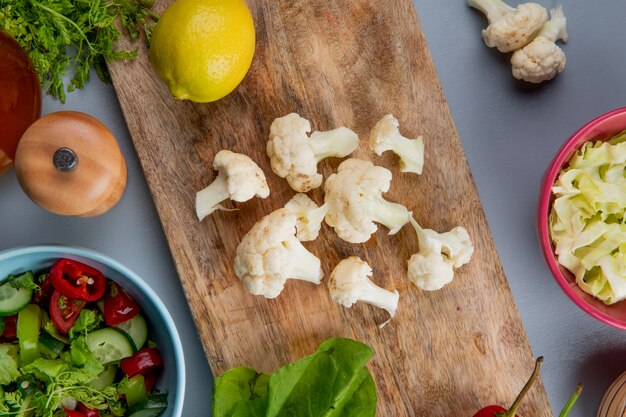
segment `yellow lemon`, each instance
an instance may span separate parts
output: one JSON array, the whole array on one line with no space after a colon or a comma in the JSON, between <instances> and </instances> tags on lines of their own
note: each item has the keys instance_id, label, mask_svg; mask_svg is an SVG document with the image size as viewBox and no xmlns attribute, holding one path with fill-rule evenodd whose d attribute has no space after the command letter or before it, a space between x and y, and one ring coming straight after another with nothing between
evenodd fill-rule
<instances>
[{"instance_id":1,"label":"yellow lemon","mask_svg":"<svg viewBox=\"0 0 626 417\"><path fill-rule=\"evenodd\" d=\"M197 102L212 102L225 96L235 89L247 73L253 58L255 43L255 34L253 20L249 9L243 0L176 0L162 15L151 37L150 60L156 72L176 98L187 99Z\"/></svg>"}]
</instances>

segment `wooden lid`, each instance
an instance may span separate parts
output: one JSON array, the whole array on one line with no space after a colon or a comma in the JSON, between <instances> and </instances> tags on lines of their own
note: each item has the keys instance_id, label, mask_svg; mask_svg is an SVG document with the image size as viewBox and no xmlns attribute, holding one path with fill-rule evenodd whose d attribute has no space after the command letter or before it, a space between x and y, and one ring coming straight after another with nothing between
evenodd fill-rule
<instances>
[{"instance_id":1,"label":"wooden lid","mask_svg":"<svg viewBox=\"0 0 626 417\"><path fill-rule=\"evenodd\" d=\"M100 121L84 113L69 111L63 111L50 114L41 118L29 127L21 138L17 149L15 163L18 181L27 195L36 203L46 210L56 214L74 216L94 216L104 213L114 206L120 199L126 186L127 174L125 161L115 137Z\"/></svg>"},{"instance_id":2,"label":"wooden lid","mask_svg":"<svg viewBox=\"0 0 626 417\"><path fill-rule=\"evenodd\" d=\"M626 408L626 372L616 379L606 392L598 410L597 417L622 417Z\"/></svg>"}]
</instances>

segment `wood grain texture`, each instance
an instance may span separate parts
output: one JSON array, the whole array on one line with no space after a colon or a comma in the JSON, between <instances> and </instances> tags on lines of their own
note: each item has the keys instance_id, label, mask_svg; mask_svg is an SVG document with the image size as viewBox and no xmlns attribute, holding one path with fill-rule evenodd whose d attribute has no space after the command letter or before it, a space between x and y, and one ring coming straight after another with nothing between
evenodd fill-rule
<instances>
[{"instance_id":1,"label":"wood grain texture","mask_svg":"<svg viewBox=\"0 0 626 417\"><path fill-rule=\"evenodd\" d=\"M392 7L382 7L378 0L332 1L249 0L257 31L257 48L252 67L240 88L218 103L202 105L174 100L152 71L144 48L134 62L114 63L110 67L116 89L198 327L208 360L215 374L235 365L246 365L268 372L313 352L320 342L331 336L350 336L372 345L377 353L370 366L379 390L379 416L463 417L490 403L510 404L534 365L531 351L489 231L476 189L411 1L397 0ZM279 299L269 300L249 295L233 273L232 261L240 239L260 217L280 207L294 194L284 181L271 173L265 147L271 121L294 110L311 121L314 129L326 130L345 125L360 134L361 144L355 155L392 169L395 177L387 199L407 204L422 225L442 232L460 224L468 228L477 250L471 263L459 270L453 283L439 292L422 293L406 280L406 261L417 249L417 238L410 227L391 237L382 229L366 244L352 245L342 241L325 225L318 241L304 244L321 258L326 277L340 259L356 254L373 265L376 282L401 293L398 316L382 331L376 325L386 319L384 312L362 304L348 310L332 302L325 285L317 286L302 282L290 282ZM238 212L217 212L199 225L194 213L194 195L215 178L210 166L214 153L224 148L249 155L265 170L272 193L268 199L237 204ZM409 136L424 135L426 146L424 175L400 174L394 155L377 156L367 150L366 138L370 128L388 111L400 119L402 132ZM538 383L519 414L536 417L552 416L542 383ZM326 177L334 171L340 160L326 160L319 166ZM170 0L156 1L158 12L163 10ZM309 194L319 203L323 198L319 190Z\"/></svg>"}]
</instances>

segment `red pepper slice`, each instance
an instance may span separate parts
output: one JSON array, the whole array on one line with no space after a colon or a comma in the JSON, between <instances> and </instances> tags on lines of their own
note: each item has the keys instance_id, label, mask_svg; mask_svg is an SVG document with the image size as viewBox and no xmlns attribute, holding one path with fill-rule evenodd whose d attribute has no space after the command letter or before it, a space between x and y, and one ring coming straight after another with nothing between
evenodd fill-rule
<instances>
[{"instance_id":1,"label":"red pepper slice","mask_svg":"<svg viewBox=\"0 0 626 417\"><path fill-rule=\"evenodd\" d=\"M49 309L50 316L53 323L61 333L67 334L72 326L74 325L81 311L86 304L86 302L77 300L70 299L63 295L58 291L54 291L51 298Z\"/></svg>"},{"instance_id":2,"label":"red pepper slice","mask_svg":"<svg viewBox=\"0 0 626 417\"><path fill-rule=\"evenodd\" d=\"M158 350L153 348L144 348L135 353L133 356L123 359L120 363L120 367L129 378L137 374L145 375L154 371L162 367L163 363L161 356Z\"/></svg>"},{"instance_id":3,"label":"red pepper slice","mask_svg":"<svg viewBox=\"0 0 626 417\"><path fill-rule=\"evenodd\" d=\"M141 309L126 291L118 285L112 281L109 281L107 294L105 295L103 312L106 324L110 326L119 324L131 319L140 313Z\"/></svg>"},{"instance_id":4,"label":"red pepper slice","mask_svg":"<svg viewBox=\"0 0 626 417\"><path fill-rule=\"evenodd\" d=\"M106 281L102 273L96 269L77 261L66 259L60 259L51 267L49 276L54 289L69 298L82 301L91 302L99 300L104 294L106 287Z\"/></svg>"},{"instance_id":5,"label":"red pepper slice","mask_svg":"<svg viewBox=\"0 0 626 417\"><path fill-rule=\"evenodd\" d=\"M17 313L16 315L8 316L4 317L5 320L3 332L0 336L7 341L14 341L17 337L16 331L17 325Z\"/></svg>"},{"instance_id":6,"label":"red pepper slice","mask_svg":"<svg viewBox=\"0 0 626 417\"><path fill-rule=\"evenodd\" d=\"M157 371L153 371L144 375L144 382L146 389L146 393L150 393L156 382L157 376Z\"/></svg>"},{"instance_id":7,"label":"red pepper slice","mask_svg":"<svg viewBox=\"0 0 626 417\"><path fill-rule=\"evenodd\" d=\"M97 409L90 409L83 404L82 403L78 403L77 410L84 414L85 417L99 417L99 410Z\"/></svg>"},{"instance_id":8,"label":"red pepper slice","mask_svg":"<svg viewBox=\"0 0 626 417\"><path fill-rule=\"evenodd\" d=\"M67 417L88 417L84 413L79 411L66 409L65 410Z\"/></svg>"}]
</instances>

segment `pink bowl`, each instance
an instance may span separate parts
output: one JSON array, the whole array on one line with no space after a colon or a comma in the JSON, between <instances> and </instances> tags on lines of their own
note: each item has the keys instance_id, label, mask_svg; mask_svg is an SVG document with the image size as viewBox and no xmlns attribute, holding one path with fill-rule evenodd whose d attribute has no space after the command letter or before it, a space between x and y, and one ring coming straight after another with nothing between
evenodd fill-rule
<instances>
[{"instance_id":1,"label":"pink bowl","mask_svg":"<svg viewBox=\"0 0 626 417\"><path fill-rule=\"evenodd\" d=\"M626 300L609 306L586 293L577 286L574 276L565 268L558 264L550 237L548 219L553 200L551 189L558 175L578 149L586 142L590 140L607 140L626 129L626 107L611 111L596 118L586 124L570 137L556 155L545 173L543 178L537 213L539 239L542 250L549 267L556 280L563 290L580 308L593 317L609 325L622 329L626 329Z\"/></svg>"}]
</instances>

